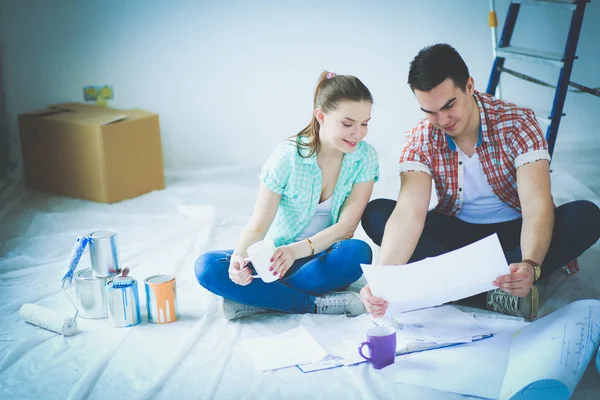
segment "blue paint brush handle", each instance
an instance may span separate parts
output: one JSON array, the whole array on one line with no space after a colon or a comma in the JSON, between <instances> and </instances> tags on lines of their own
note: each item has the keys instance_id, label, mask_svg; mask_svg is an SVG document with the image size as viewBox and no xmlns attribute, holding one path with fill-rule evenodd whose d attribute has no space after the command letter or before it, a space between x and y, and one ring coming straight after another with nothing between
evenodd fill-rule
<instances>
[{"instance_id":1,"label":"blue paint brush handle","mask_svg":"<svg viewBox=\"0 0 600 400\"><path fill-rule=\"evenodd\" d=\"M76 243L72 251L67 267L63 271L61 280L63 283L63 287L66 284L70 285L72 281L74 272L89 240L86 236L81 236L77 238Z\"/></svg>"}]
</instances>

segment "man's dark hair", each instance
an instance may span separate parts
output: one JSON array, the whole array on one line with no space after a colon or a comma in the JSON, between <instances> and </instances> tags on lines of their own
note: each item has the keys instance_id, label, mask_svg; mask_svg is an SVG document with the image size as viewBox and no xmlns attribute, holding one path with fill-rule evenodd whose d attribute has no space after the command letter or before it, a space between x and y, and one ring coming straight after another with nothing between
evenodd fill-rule
<instances>
[{"instance_id":1,"label":"man's dark hair","mask_svg":"<svg viewBox=\"0 0 600 400\"><path fill-rule=\"evenodd\" d=\"M437 44L423 48L416 56L410 64L408 79L408 83L414 93L415 90L426 91L430 91L448 78L452 80L455 86L465 91L469 76L469 70L459 53L451 46L447 44Z\"/></svg>"}]
</instances>

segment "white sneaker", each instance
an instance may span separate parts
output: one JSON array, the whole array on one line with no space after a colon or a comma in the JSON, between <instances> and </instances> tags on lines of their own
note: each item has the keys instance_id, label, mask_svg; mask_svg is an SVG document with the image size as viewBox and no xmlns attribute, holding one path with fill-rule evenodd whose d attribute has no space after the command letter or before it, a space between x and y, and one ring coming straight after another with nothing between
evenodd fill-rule
<instances>
[{"instance_id":1,"label":"white sneaker","mask_svg":"<svg viewBox=\"0 0 600 400\"><path fill-rule=\"evenodd\" d=\"M270 310L254 306L247 305L240 303L236 302L232 300L220 297L219 300L219 306L222 316L228 320L233 320L244 317L260 313L265 313L270 311Z\"/></svg>"},{"instance_id":2,"label":"white sneaker","mask_svg":"<svg viewBox=\"0 0 600 400\"><path fill-rule=\"evenodd\" d=\"M339 314L345 314L352 317L360 315L366 312L366 310L358 294L353 292L345 291L347 292L335 292L326 294L322 296L318 296L315 301L318 314L328 314L332 315Z\"/></svg>"}]
</instances>

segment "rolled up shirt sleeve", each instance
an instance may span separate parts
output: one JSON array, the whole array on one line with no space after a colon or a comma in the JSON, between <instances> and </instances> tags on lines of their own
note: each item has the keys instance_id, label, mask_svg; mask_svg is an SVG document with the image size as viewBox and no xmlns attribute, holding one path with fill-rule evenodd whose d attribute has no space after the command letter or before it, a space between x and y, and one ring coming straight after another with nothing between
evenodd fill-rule
<instances>
[{"instance_id":1,"label":"rolled up shirt sleeve","mask_svg":"<svg viewBox=\"0 0 600 400\"><path fill-rule=\"evenodd\" d=\"M422 149L417 139L417 132L413 131L413 132L408 133L400 156L399 165L399 173L410 172L424 172L431 176L432 176L432 170L429 159L423 155Z\"/></svg>"},{"instance_id":2,"label":"rolled up shirt sleeve","mask_svg":"<svg viewBox=\"0 0 600 400\"><path fill-rule=\"evenodd\" d=\"M550 161L551 158L548 150L548 146L542 131L536 119L535 114L530 110L527 111L515 126L515 132L509 144L514 157L515 168L541 160L546 160Z\"/></svg>"},{"instance_id":3,"label":"rolled up shirt sleeve","mask_svg":"<svg viewBox=\"0 0 600 400\"><path fill-rule=\"evenodd\" d=\"M283 193L287 185L292 169L292 161L290 157L289 150L284 143L278 146L265 163L262 168L259 177L262 183L270 190L279 195Z\"/></svg>"}]
</instances>

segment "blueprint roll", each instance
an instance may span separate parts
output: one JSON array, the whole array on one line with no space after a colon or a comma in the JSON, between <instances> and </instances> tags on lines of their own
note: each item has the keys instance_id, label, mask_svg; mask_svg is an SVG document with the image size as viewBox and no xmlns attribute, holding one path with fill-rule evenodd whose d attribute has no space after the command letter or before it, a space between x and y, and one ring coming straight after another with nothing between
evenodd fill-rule
<instances>
[{"instance_id":1,"label":"blueprint roll","mask_svg":"<svg viewBox=\"0 0 600 400\"><path fill-rule=\"evenodd\" d=\"M66 336L74 335L77 331L77 325L76 320L72 320L72 318L62 316L51 310L35 304L25 303L20 309L20 315L23 320L29 323Z\"/></svg>"}]
</instances>

